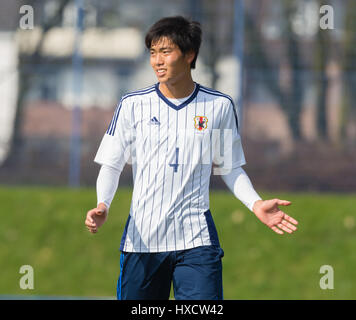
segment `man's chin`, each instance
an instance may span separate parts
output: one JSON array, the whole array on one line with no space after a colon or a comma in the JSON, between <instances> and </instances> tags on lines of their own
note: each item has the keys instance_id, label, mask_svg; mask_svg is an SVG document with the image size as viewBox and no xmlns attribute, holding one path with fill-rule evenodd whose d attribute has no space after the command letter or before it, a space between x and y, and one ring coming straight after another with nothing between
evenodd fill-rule
<instances>
[{"instance_id":1,"label":"man's chin","mask_svg":"<svg viewBox=\"0 0 356 320\"><path fill-rule=\"evenodd\" d=\"M168 85L169 83L169 79L166 77L157 77L158 82L162 84Z\"/></svg>"}]
</instances>

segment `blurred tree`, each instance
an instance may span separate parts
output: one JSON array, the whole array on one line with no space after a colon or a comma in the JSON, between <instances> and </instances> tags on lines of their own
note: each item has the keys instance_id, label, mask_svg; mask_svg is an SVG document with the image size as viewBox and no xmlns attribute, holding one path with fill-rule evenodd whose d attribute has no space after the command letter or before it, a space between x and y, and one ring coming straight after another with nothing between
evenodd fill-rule
<instances>
[{"instance_id":1,"label":"blurred tree","mask_svg":"<svg viewBox=\"0 0 356 320\"><path fill-rule=\"evenodd\" d=\"M296 34L292 31L292 21L296 8L296 0L286 0L282 2L282 8L285 13L285 27L282 36L285 41L286 51L286 57L291 78L289 86L282 88L279 83L279 76L274 67L270 59L264 46L264 40L258 27L254 17L254 13L246 10L246 36L247 42L245 55L248 63L258 70L263 70L262 74L266 87L277 100L283 112L286 114L293 139L296 141L302 139L300 118L302 107L302 102L304 90L301 68L301 59L298 39Z\"/></svg>"},{"instance_id":2,"label":"blurred tree","mask_svg":"<svg viewBox=\"0 0 356 320\"><path fill-rule=\"evenodd\" d=\"M228 0L220 1L216 0L187 0L188 2L189 13L192 19L201 22L203 31L203 38L202 47L200 55L205 64L209 69L211 76L210 87L216 88L219 78L219 74L217 67L219 60L223 54L232 54L232 42L233 38L231 30L233 23L233 14L234 0Z\"/></svg>"},{"instance_id":3,"label":"blurred tree","mask_svg":"<svg viewBox=\"0 0 356 320\"><path fill-rule=\"evenodd\" d=\"M23 147L23 135L21 130L22 126L24 101L27 93L36 74L33 68L39 65L43 58L41 51L47 32L52 28L59 25L62 20L64 10L68 3L73 0L58 0L56 9L53 15L47 19L42 19L42 25L40 26L42 30L41 36L35 48L31 54L23 54L19 53L18 62L18 77L19 81L18 86L18 93L14 126L14 133L10 142L10 150L7 158L4 163L4 166L16 165L21 158L21 151ZM34 7L40 1L33 0L29 0L25 3Z\"/></svg>"},{"instance_id":4,"label":"blurred tree","mask_svg":"<svg viewBox=\"0 0 356 320\"><path fill-rule=\"evenodd\" d=\"M205 37L204 41L205 41L204 45L206 45L208 54L204 56L204 59L206 64L210 70L211 74L211 82L210 86L215 89L219 76L217 70L217 64L220 54L218 42L218 26L220 17L218 13L219 0L211 0L203 3L204 12L203 21L203 28Z\"/></svg>"},{"instance_id":5,"label":"blurred tree","mask_svg":"<svg viewBox=\"0 0 356 320\"><path fill-rule=\"evenodd\" d=\"M328 140L328 132L327 109L327 95L329 84L329 80L327 74L327 66L329 58L330 43L329 30L323 30L319 27L316 37L316 43L314 61L314 68L316 76L315 76L317 84L317 103L316 126L317 130L318 138L324 140ZM319 5L320 7L327 4L325 0L319 0Z\"/></svg>"},{"instance_id":6,"label":"blurred tree","mask_svg":"<svg viewBox=\"0 0 356 320\"><path fill-rule=\"evenodd\" d=\"M343 90L344 92L342 102L342 106L340 130L340 135L341 141L345 141L349 138L347 135L347 128L351 121L356 121L356 81L356 21L355 17L356 7L356 1L350 0L346 4L346 11L345 30L343 42L344 52L344 56L342 60L342 66ZM356 137L350 137L351 139Z\"/></svg>"},{"instance_id":7,"label":"blurred tree","mask_svg":"<svg viewBox=\"0 0 356 320\"><path fill-rule=\"evenodd\" d=\"M301 124L300 119L302 108L302 104L304 89L302 75L302 64L299 43L297 36L292 28L292 22L297 9L297 1L293 0L286 0L281 2L283 3L286 21L286 26L284 34L284 37L286 41L287 51L287 57L289 64L291 76L291 83L289 89L285 94L287 95L287 105L283 106L284 110L286 111L291 131L294 139L299 140L302 138L301 133Z\"/></svg>"}]
</instances>

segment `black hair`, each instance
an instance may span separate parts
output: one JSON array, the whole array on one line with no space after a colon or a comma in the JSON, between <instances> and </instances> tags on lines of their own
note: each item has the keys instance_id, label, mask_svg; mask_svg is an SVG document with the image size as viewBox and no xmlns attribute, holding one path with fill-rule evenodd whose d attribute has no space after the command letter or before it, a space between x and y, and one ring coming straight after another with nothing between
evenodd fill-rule
<instances>
[{"instance_id":1,"label":"black hair","mask_svg":"<svg viewBox=\"0 0 356 320\"><path fill-rule=\"evenodd\" d=\"M195 57L191 63L191 69L195 69L196 62L200 47L202 38L202 32L200 23L196 21L192 21L185 18L181 16L175 16L173 17L166 17L161 19L154 24L149 30L146 35L145 40L145 44L148 49L151 49L152 42L157 42L161 37L166 37L172 41L173 43L177 45L183 54L193 51L195 53Z\"/></svg>"}]
</instances>

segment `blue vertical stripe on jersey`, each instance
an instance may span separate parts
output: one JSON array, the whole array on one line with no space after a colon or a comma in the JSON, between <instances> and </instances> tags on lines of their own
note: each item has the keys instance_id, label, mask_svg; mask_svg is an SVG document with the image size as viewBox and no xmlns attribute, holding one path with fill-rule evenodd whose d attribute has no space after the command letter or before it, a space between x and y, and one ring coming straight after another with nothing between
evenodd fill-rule
<instances>
[{"instance_id":1,"label":"blue vertical stripe on jersey","mask_svg":"<svg viewBox=\"0 0 356 320\"><path fill-rule=\"evenodd\" d=\"M141 252L143 242L142 235L142 228L143 222L144 210L143 210L141 222L140 239L139 239L140 241L139 246ZM141 99L141 119L144 119L143 110L143 104ZM142 172L142 178L141 191L140 198L142 198L142 192L143 188L142 188L144 176L143 173L143 169ZM143 146L143 150L144 156L143 154L143 159L147 158L146 157L145 142ZM143 123L141 123L141 128L142 136L143 138Z\"/></svg>"},{"instance_id":2,"label":"blue vertical stripe on jersey","mask_svg":"<svg viewBox=\"0 0 356 320\"><path fill-rule=\"evenodd\" d=\"M148 248L150 248L151 230L151 225L153 213L153 209L155 193L155 187L154 187L152 203L152 208L150 216L149 231L148 244ZM149 128L149 132L150 148L150 152L152 152L152 135L151 130L152 126L150 124ZM150 109L150 115L149 119L152 119L152 105L151 98L149 99ZM150 166L149 168L149 180L150 178ZM155 182L156 180L157 173L155 176ZM148 162L151 163L151 161Z\"/></svg>"},{"instance_id":3,"label":"blue vertical stripe on jersey","mask_svg":"<svg viewBox=\"0 0 356 320\"><path fill-rule=\"evenodd\" d=\"M161 126L159 126L159 132L158 137L159 135L158 142L158 158L160 154L159 151L160 147L161 131L160 132ZM159 251L159 227L157 227L157 251ZM158 97L158 108L159 120L161 120L160 113L160 100ZM159 220L160 221L161 216L161 212L160 211ZM158 159L157 166L158 166L159 161L159 157ZM164 201L161 201L161 208L162 206L162 202ZM163 186L164 184L164 179L163 181ZM163 190L163 188L161 189ZM163 195L163 191L162 192Z\"/></svg>"},{"instance_id":4,"label":"blue vertical stripe on jersey","mask_svg":"<svg viewBox=\"0 0 356 320\"><path fill-rule=\"evenodd\" d=\"M146 197L144 197L144 201L143 208L141 224L141 235L140 248L140 252L142 247L144 241L142 236L143 234L143 223L145 214L146 204ZM150 167L151 162L149 158L148 163L148 171L146 189L149 185L150 177ZM147 158L146 157L146 147L144 147L144 154L145 152L144 159L145 159L144 162ZM151 119L151 104L150 107L150 112L149 119ZM149 140L151 144L151 137L149 133ZM148 238L149 240L150 235L150 231L149 229ZM151 132L151 126L149 126L149 132ZM150 147L148 154L148 156L151 149ZM142 106L142 101L141 104Z\"/></svg>"},{"instance_id":5,"label":"blue vertical stripe on jersey","mask_svg":"<svg viewBox=\"0 0 356 320\"><path fill-rule=\"evenodd\" d=\"M137 179L137 181L140 177L141 176L142 177L141 182L141 186L140 195L138 198L136 206L134 209L134 220L136 223L136 213L138 210L142 193L143 187L143 171L141 167L140 169L140 176L138 176ZM137 234L136 228L132 228L133 237L131 238L133 239L132 244L135 249L136 247L135 242L135 238L136 232ZM143 111L142 100L141 103L141 119L143 119ZM142 124L143 124L141 121L141 135L143 138L143 128ZM139 241L141 241L139 235L138 233Z\"/></svg>"},{"instance_id":6,"label":"blue vertical stripe on jersey","mask_svg":"<svg viewBox=\"0 0 356 320\"><path fill-rule=\"evenodd\" d=\"M200 163L200 167L199 182L199 186L198 203L198 208L200 204L201 189L201 186L202 170L203 165L204 164ZM200 160L202 160L202 151L203 147L204 146L200 145ZM206 100L204 97L204 113L203 113L205 116L206 108ZM199 216L199 225L201 231L200 215ZM202 232L201 234L201 237L202 245L204 245L202 236Z\"/></svg>"},{"instance_id":7,"label":"blue vertical stripe on jersey","mask_svg":"<svg viewBox=\"0 0 356 320\"><path fill-rule=\"evenodd\" d=\"M177 151L177 140L178 122L178 111L176 114L176 126L175 130L176 134L176 141L175 145L176 153L176 157L178 156ZM176 246L176 229L175 222L176 218L174 215L173 219L174 235L174 240L175 250L177 249ZM174 179L176 175L173 172L172 177L172 182L170 203L171 203L174 186ZM175 211L175 204L177 199L175 199L173 214ZM173 169L175 170L178 168L176 167ZM178 164L178 159L177 162Z\"/></svg>"},{"instance_id":8,"label":"blue vertical stripe on jersey","mask_svg":"<svg viewBox=\"0 0 356 320\"><path fill-rule=\"evenodd\" d=\"M223 113L220 113L219 126L219 130L221 128L222 114ZM222 104L223 106L223 103Z\"/></svg>"},{"instance_id":9,"label":"blue vertical stripe on jersey","mask_svg":"<svg viewBox=\"0 0 356 320\"><path fill-rule=\"evenodd\" d=\"M211 146L210 149L210 158L212 162L213 159L213 140L212 142L213 129L215 128L211 128L210 139ZM214 106L214 100L212 100L212 123L214 123L215 118L214 109L215 111Z\"/></svg>"},{"instance_id":10,"label":"blue vertical stripe on jersey","mask_svg":"<svg viewBox=\"0 0 356 320\"><path fill-rule=\"evenodd\" d=\"M131 219L131 216L130 213L126 222L124 230L121 241L120 246L120 250L124 250L125 240L126 242L126 237L128 229L129 224Z\"/></svg>"},{"instance_id":11,"label":"blue vertical stripe on jersey","mask_svg":"<svg viewBox=\"0 0 356 320\"><path fill-rule=\"evenodd\" d=\"M167 136L166 142L167 140L167 145L165 157L165 165L164 176L163 180L165 180L166 168L167 164L168 148L168 143L169 137ZM165 215L165 229L166 247L167 252L168 250L168 244L167 229L168 231L167 224L167 215ZM167 107L167 132L169 132L169 110ZM162 197L162 203L163 201L163 195Z\"/></svg>"},{"instance_id":12,"label":"blue vertical stripe on jersey","mask_svg":"<svg viewBox=\"0 0 356 320\"><path fill-rule=\"evenodd\" d=\"M187 116L188 108L186 108L185 111L185 125L184 138L184 142L183 146L187 145L186 144L186 140L187 122ZM181 224L183 236L184 244L184 250L186 247L185 234L185 230L184 226L183 219L181 219ZM181 184L182 186L183 177L183 173L185 169L185 165L186 165L185 161L183 161L182 161L181 180L180 186ZM182 207L185 191L185 186L182 191L182 199L180 209L181 207L181 216L182 214ZM182 159L184 160L185 158L185 148L182 148ZM192 224L190 219L191 231L192 229Z\"/></svg>"},{"instance_id":13,"label":"blue vertical stripe on jersey","mask_svg":"<svg viewBox=\"0 0 356 320\"><path fill-rule=\"evenodd\" d=\"M195 170L193 175L192 192L193 194L194 184L194 177L197 170ZM199 229L202 230L201 227L200 213L198 216L199 225ZM200 232L201 244L204 245L202 234L202 232ZM196 113L197 105L197 101L196 103L195 116L197 116L197 111ZM200 144L200 155L202 151L201 149L202 147ZM195 133L194 135L195 137L196 131L193 132ZM200 188L199 190L199 194L200 196ZM198 203L199 201L199 196L198 197Z\"/></svg>"},{"instance_id":14,"label":"blue vertical stripe on jersey","mask_svg":"<svg viewBox=\"0 0 356 320\"><path fill-rule=\"evenodd\" d=\"M163 199L164 194L165 180L166 162L167 158L167 151L166 153L165 158L165 162L163 178L162 193L161 200L161 204L159 216L159 221L161 218L162 211ZM159 231L157 228L157 248L158 250L158 246L159 240L158 242L159 236ZM158 106L159 110L161 109L160 104L160 99L158 99ZM167 229L166 222L166 218L165 220L165 235L166 233ZM168 137L167 139L167 149L168 151ZM168 246L167 243L167 237L166 240L166 247ZM166 109L168 113L168 111L170 110ZM169 128L169 123L168 126ZM159 143L160 145L160 140Z\"/></svg>"},{"instance_id":15,"label":"blue vertical stripe on jersey","mask_svg":"<svg viewBox=\"0 0 356 320\"><path fill-rule=\"evenodd\" d=\"M143 240L142 236L143 234L142 229L144 218L146 207L146 198L145 196L143 211L142 215L141 230L141 239L142 239L141 243L143 244ZM148 187L150 182L151 160L149 156L148 165L148 169L147 184L146 186ZM150 156L151 148L151 126L149 126L149 139L150 143L148 155ZM150 101L150 112L149 119L153 118L152 117L151 112L151 98ZM148 240L150 237L150 231L149 229L148 236ZM145 158L146 160L146 155ZM141 250L141 245L140 248Z\"/></svg>"},{"instance_id":16,"label":"blue vertical stripe on jersey","mask_svg":"<svg viewBox=\"0 0 356 320\"><path fill-rule=\"evenodd\" d=\"M199 182L199 186L198 203L198 207L200 207L201 188L201 184L202 172L203 165L204 164L200 163L200 167ZM204 97L204 114L205 116L206 108L206 100ZM202 161L202 150L203 148L201 144L200 149L200 158ZM200 215L199 217L199 223L200 221ZM200 228L201 230L201 226L200 224ZM203 240L202 241L203 243Z\"/></svg>"},{"instance_id":17,"label":"blue vertical stripe on jersey","mask_svg":"<svg viewBox=\"0 0 356 320\"><path fill-rule=\"evenodd\" d=\"M219 124L218 128L221 128L222 115L220 112ZM221 139L221 134L225 134L224 133L220 131L219 134L219 139ZM215 152L219 152L219 156L221 151L220 150L220 148L219 150L215 150ZM219 146L221 149L220 143L219 141ZM222 104L223 106L223 103Z\"/></svg>"},{"instance_id":18,"label":"blue vertical stripe on jersey","mask_svg":"<svg viewBox=\"0 0 356 320\"><path fill-rule=\"evenodd\" d=\"M132 104L131 110L132 116L131 114L133 121L133 128L136 129L135 113L135 104L133 101Z\"/></svg>"},{"instance_id":19,"label":"blue vertical stripe on jersey","mask_svg":"<svg viewBox=\"0 0 356 320\"><path fill-rule=\"evenodd\" d=\"M154 204L156 196L156 188L157 174L155 174L154 187L153 197L152 204L152 208L151 212L153 213L154 211ZM156 169L156 173L158 172L159 156L159 151L160 145L158 142L158 147L157 154L158 156ZM158 130L159 140L160 138L160 126L158 126ZM151 213L150 225L151 227L151 223L153 214L152 215ZM157 239L157 252L158 250L158 237ZM159 112L158 110L159 114L158 118L160 119L160 110ZM157 228L157 235L158 233L158 226ZM150 99L150 103L151 105L151 101ZM149 248L151 247L149 246L148 246ZM153 235L152 236L153 238Z\"/></svg>"},{"instance_id":20,"label":"blue vertical stripe on jersey","mask_svg":"<svg viewBox=\"0 0 356 320\"><path fill-rule=\"evenodd\" d=\"M192 219L191 215L192 216L191 212L190 203L189 204L189 213L190 211L189 217L191 229L191 234L192 238L193 246L195 246L194 243L193 228ZM191 172L192 168L192 162L190 162L190 171L188 172ZM185 191L186 189L188 184L187 183L184 189L184 193L185 195ZM194 143L195 135L193 138L193 145ZM186 115L186 120L187 118L187 113Z\"/></svg>"},{"instance_id":21,"label":"blue vertical stripe on jersey","mask_svg":"<svg viewBox=\"0 0 356 320\"><path fill-rule=\"evenodd\" d=\"M219 239L218 240L218 235L212 216L210 210L207 210L204 214L205 216L211 242L212 245L221 247L220 246Z\"/></svg>"},{"instance_id":22,"label":"blue vertical stripe on jersey","mask_svg":"<svg viewBox=\"0 0 356 320\"><path fill-rule=\"evenodd\" d=\"M191 196L190 194L189 209L189 216L191 225L192 237L193 247L195 247L193 233L193 226L191 216L192 218L191 205ZM190 172L189 170L190 174L192 170L192 161L190 161ZM197 98L196 96L195 109L195 116L196 114L196 110ZM195 135L194 133L193 140L193 145L194 147ZM193 185L194 173L193 175L192 183L192 187L193 189ZM188 184L187 183L184 189L187 188Z\"/></svg>"},{"instance_id":23,"label":"blue vertical stripe on jersey","mask_svg":"<svg viewBox=\"0 0 356 320\"><path fill-rule=\"evenodd\" d=\"M118 300L122 300L122 275L123 271L124 259L125 257L123 251L120 255L120 275L117 284L117 298Z\"/></svg>"},{"instance_id":24,"label":"blue vertical stripe on jersey","mask_svg":"<svg viewBox=\"0 0 356 320\"><path fill-rule=\"evenodd\" d=\"M190 210L190 216L191 214L191 201L194 188L194 183L196 170L195 169L193 173L192 184L192 188L190 198L189 208ZM197 99L196 97L195 104L195 118L197 115ZM201 230L200 214L199 216L198 214L199 229ZM193 145L194 147L196 131L194 131L193 141ZM203 240L201 232L200 231L201 245L203 245ZM194 241L193 242L194 244Z\"/></svg>"}]
</instances>

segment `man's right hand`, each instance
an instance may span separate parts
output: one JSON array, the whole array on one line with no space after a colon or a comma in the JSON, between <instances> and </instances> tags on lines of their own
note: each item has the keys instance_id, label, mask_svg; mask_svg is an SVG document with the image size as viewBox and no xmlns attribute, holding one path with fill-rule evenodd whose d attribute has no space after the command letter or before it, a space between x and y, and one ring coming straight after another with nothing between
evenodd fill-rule
<instances>
[{"instance_id":1,"label":"man's right hand","mask_svg":"<svg viewBox=\"0 0 356 320\"><path fill-rule=\"evenodd\" d=\"M98 230L98 228L102 226L106 220L108 215L108 210L105 204L103 203L99 203L97 207L90 210L87 213L85 224L90 232L95 234Z\"/></svg>"}]
</instances>

